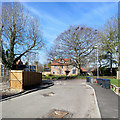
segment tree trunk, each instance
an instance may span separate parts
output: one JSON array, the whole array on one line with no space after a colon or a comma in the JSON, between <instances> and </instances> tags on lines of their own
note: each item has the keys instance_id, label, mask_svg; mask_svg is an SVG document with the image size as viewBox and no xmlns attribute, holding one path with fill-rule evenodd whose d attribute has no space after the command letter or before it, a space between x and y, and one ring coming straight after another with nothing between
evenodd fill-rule
<instances>
[{"instance_id":1,"label":"tree trunk","mask_svg":"<svg viewBox=\"0 0 120 120\"><path fill-rule=\"evenodd\" d=\"M110 74L112 77L112 53L110 53Z\"/></svg>"},{"instance_id":2,"label":"tree trunk","mask_svg":"<svg viewBox=\"0 0 120 120\"><path fill-rule=\"evenodd\" d=\"M102 71L101 67L99 67L99 71L100 71L99 75L101 76L102 74L101 69Z\"/></svg>"},{"instance_id":3,"label":"tree trunk","mask_svg":"<svg viewBox=\"0 0 120 120\"><path fill-rule=\"evenodd\" d=\"M119 48L118 48L119 49L119 59L118 59L119 61L118 61L118 71L120 71L120 45L119 45ZM119 43L120 44L120 43Z\"/></svg>"},{"instance_id":4,"label":"tree trunk","mask_svg":"<svg viewBox=\"0 0 120 120\"><path fill-rule=\"evenodd\" d=\"M81 65L79 63L79 69L78 67L79 73L80 76L81 74Z\"/></svg>"}]
</instances>

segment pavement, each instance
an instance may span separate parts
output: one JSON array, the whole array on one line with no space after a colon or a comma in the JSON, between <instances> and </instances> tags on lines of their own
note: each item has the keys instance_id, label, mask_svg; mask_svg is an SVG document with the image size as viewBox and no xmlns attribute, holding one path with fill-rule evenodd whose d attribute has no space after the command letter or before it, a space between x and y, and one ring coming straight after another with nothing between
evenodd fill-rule
<instances>
[{"instance_id":1,"label":"pavement","mask_svg":"<svg viewBox=\"0 0 120 120\"><path fill-rule=\"evenodd\" d=\"M98 103L99 109L100 109L101 117L104 118L118 118L118 114L120 111L120 103L118 105L118 101L120 102L119 99L120 101L120 96L116 95L112 90L103 88L99 85L97 84L93 84L87 83L94 88L96 95ZM118 113L118 109L119 107L119 111ZM119 113L119 117L120 119L120 115Z\"/></svg>"},{"instance_id":2,"label":"pavement","mask_svg":"<svg viewBox=\"0 0 120 120\"><path fill-rule=\"evenodd\" d=\"M54 81L54 86L44 89L39 89L36 91L31 92L28 94L27 94L17 97L3 101L2 102L2 118L43 118L47 117L49 112L55 109L59 110L68 111L70 114L72 118L100 118L100 113L96 103L95 95L93 89L87 85L86 84L85 80L79 80L74 80L58 81Z\"/></svg>"}]
</instances>

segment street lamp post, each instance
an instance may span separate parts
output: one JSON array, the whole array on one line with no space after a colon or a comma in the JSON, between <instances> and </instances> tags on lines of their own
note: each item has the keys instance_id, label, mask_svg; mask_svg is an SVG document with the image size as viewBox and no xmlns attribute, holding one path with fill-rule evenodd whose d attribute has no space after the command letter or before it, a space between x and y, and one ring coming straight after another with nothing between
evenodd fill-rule
<instances>
[{"instance_id":1,"label":"street lamp post","mask_svg":"<svg viewBox=\"0 0 120 120\"><path fill-rule=\"evenodd\" d=\"M97 79L99 76L99 72L98 59L98 46L96 44L95 49L96 47L97 59Z\"/></svg>"}]
</instances>

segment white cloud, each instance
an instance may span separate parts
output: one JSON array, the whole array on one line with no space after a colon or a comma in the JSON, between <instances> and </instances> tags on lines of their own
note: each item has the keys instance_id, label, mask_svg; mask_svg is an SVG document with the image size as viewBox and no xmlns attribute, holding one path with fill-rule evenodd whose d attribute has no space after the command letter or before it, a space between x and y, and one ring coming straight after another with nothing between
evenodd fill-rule
<instances>
[{"instance_id":1,"label":"white cloud","mask_svg":"<svg viewBox=\"0 0 120 120\"><path fill-rule=\"evenodd\" d=\"M50 22L55 23L53 24L66 25L64 23L57 19L47 13L43 11L39 11L39 13L37 10L32 7L28 6L25 4L24 4L26 8L27 6L28 10L32 12L41 19L43 19Z\"/></svg>"}]
</instances>

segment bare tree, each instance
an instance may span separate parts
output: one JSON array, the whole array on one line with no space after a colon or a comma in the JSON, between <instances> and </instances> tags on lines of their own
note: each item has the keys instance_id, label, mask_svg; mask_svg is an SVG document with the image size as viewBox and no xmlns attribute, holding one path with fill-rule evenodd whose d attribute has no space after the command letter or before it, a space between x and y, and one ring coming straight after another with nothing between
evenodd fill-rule
<instances>
[{"instance_id":1,"label":"bare tree","mask_svg":"<svg viewBox=\"0 0 120 120\"><path fill-rule=\"evenodd\" d=\"M58 46L54 45L49 49L47 51L48 59L49 63L50 61L54 61L58 56L56 49L57 51L57 47Z\"/></svg>"},{"instance_id":2,"label":"bare tree","mask_svg":"<svg viewBox=\"0 0 120 120\"><path fill-rule=\"evenodd\" d=\"M120 72L120 13L119 11L118 20L118 68ZM119 5L120 7L120 2Z\"/></svg>"},{"instance_id":3,"label":"bare tree","mask_svg":"<svg viewBox=\"0 0 120 120\"><path fill-rule=\"evenodd\" d=\"M82 65L84 65L88 55L92 52L94 48L93 47L95 44L96 39L97 41L97 35L98 31L95 29L89 28L91 27L81 26L70 26L69 29L60 34L57 38L55 42L56 42L56 50L57 56L66 57L70 57L75 65L79 70L79 75L80 73L80 69Z\"/></svg>"},{"instance_id":4,"label":"bare tree","mask_svg":"<svg viewBox=\"0 0 120 120\"><path fill-rule=\"evenodd\" d=\"M35 62L39 60L38 54L40 53L34 52L30 52L32 51L28 52L24 55L26 57L23 57L24 61L26 61L26 63L28 63L30 65L35 64Z\"/></svg>"},{"instance_id":5,"label":"bare tree","mask_svg":"<svg viewBox=\"0 0 120 120\"><path fill-rule=\"evenodd\" d=\"M42 48L44 44L42 38L40 29L39 24L39 22L37 18L29 14L29 12L19 3L3 3L2 6L2 24L0 34L1 47L2 55L2 61L4 65L8 68L12 69L17 60L18 60L27 53L32 51L33 52Z\"/></svg>"}]
</instances>

